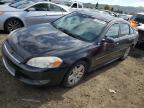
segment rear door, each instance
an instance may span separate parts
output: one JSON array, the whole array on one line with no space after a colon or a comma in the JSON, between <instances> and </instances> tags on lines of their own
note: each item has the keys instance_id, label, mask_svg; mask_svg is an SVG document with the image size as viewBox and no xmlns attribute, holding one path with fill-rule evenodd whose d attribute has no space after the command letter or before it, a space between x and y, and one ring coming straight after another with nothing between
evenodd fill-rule
<instances>
[{"instance_id":1,"label":"rear door","mask_svg":"<svg viewBox=\"0 0 144 108\"><path fill-rule=\"evenodd\" d=\"M120 35L119 42L121 51L125 51L132 43L133 41L134 43L135 36L133 35L136 35L130 32L132 32L129 25L126 23L121 23L120 26Z\"/></svg>"},{"instance_id":2,"label":"rear door","mask_svg":"<svg viewBox=\"0 0 144 108\"><path fill-rule=\"evenodd\" d=\"M49 22L51 22L57 19L66 14L68 14L68 12L63 8L58 5L50 3L49 2L48 7L47 18Z\"/></svg>"}]
</instances>

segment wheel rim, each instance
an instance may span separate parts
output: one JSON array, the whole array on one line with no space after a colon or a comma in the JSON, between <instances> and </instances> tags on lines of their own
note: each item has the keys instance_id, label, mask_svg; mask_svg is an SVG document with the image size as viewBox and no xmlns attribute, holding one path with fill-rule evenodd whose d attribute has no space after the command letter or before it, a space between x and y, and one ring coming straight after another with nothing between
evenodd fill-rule
<instances>
[{"instance_id":1,"label":"wheel rim","mask_svg":"<svg viewBox=\"0 0 144 108\"><path fill-rule=\"evenodd\" d=\"M124 58L126 58L128 56L131 48L130 47L125 51Z\"/></svg>"},{"instance_id":2,"label":"wheel rim","mask_svg":"<svg viewBox=\"0 0 144 108\"><path fill-rule=\"evenodd\" d=\"M21 27L21 23L20 25L19 21L15 20L10 20L8 24L7 23L7 28L9 32L10 32Z\"/></svg>"},{"instance_id":3,"label":"wheel rim","mask_svg":"<svg viewBox=\"0 0 144 108\"><path fill-rule=\"evenodd\" d=\"M69 85L74 85L78 83L80 81L84 74L85 70L85 66L81 64L82 65L78 65L73 68L68 78L68 81Z\"/></svg>"}]
</instances>

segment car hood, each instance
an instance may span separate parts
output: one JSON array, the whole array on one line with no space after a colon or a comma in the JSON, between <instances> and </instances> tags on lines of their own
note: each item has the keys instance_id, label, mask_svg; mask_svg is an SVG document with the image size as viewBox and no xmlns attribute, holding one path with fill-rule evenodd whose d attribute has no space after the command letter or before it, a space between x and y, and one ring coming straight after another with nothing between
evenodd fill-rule
<instances>
[{"instance_id":1,"label":"car hood","mask_svg":"<svg viewBox=\"0 0 144 108\"><path fill-rule=\"evenodd\" d=\"M85 42L78 39L72 37L60 31L55 28L50 24L42 24L38 25L35 25L27 28L23 28L19 30L16 31L9 36L8 41L15 52L20 55L23 56L31 57L43 55L47 55L53 52L58 53L58 52L62 52L66 51L69 52L78 49L82 49L80 48L85 47L91 43L89 43Z\"/></svg>"},{"instance_id":2,"label":"car hood","mask_svg":"<svg viewBox=\"0 0 144 108\"><path fill-rule=\"evenodd\" d=\"M9 12L17 11L21 11L21 9L17 9L9 6L9 4L3 4L5 5L0 5L0 11Z\"/></svg>"}]
</instances>

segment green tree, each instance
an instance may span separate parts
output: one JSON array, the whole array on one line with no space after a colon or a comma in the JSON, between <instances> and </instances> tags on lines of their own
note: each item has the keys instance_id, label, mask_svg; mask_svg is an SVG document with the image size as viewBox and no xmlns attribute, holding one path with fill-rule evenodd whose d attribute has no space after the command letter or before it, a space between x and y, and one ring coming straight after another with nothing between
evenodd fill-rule
<instances>
[{"instance_id":1,"label":"green tree","mask_svg":"<svg viewBox=\"0 0 144 108\"><path fill-rule=\"evenodd\" d=\"M97 1L95 8L96 9L98 9L99 5Z\"/></svg>"},{"instance_id":2,"label":"green tree","mask_svg":"<svg viewBox=\"0 0 144 108\"><path fill-rule=\"evenodd\" d=\"M111 11L114 11L114 8L112 6Z\"/></svg>"},{"instance_id":3,"label":"green tree","mask_svg":"<svg viewBox=\"0 0 144 108\"><path fill-rule=\"evenodd\" d=\"M109 5L105 5L104 9L107 10L111 10L111 7Z\"/></svg>"}]
</instances>

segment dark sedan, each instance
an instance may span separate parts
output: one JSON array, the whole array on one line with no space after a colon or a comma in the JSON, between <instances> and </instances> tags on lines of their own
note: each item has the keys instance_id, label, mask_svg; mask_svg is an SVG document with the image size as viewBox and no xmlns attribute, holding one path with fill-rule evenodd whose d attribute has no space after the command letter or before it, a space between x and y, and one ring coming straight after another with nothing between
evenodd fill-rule
<instances>
[{"instance_id":1,"label":"dark sedan","mask_svg":"<svg viewBox=\"0 0 144 108\"><path fill-rule=\"evenodd\" d=\"M110 16L101 14L94 11L89 12L87 9L82 11L77 11L58 19L52 23L42 24L16 30L11 33L8 38L3 44L2 50L3 56L3 62L6 68L12 76L14 76L23 82L32 85L54 85L62 83L65 87L72 87L76 85L81 81L84 76L84 74L104 65L120 58L122 59L126 59L129 53L131 48L135 46L136 42L137 42L138 36L137 32L131 27L127 21Z\"/></svg>"}]
</instances>

